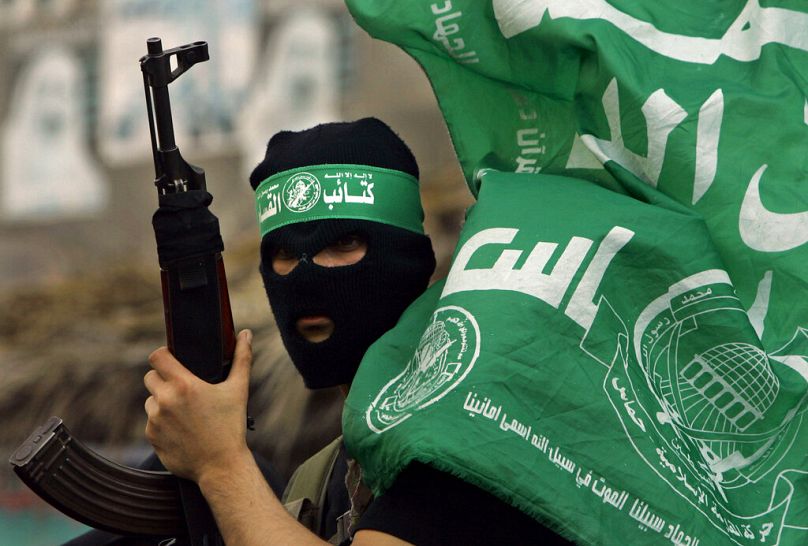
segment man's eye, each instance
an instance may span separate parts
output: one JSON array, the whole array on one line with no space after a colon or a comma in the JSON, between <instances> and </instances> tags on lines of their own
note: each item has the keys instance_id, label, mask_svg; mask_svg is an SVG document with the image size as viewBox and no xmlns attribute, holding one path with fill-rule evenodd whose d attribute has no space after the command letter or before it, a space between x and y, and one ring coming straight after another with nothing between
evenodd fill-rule
<instances>
[{"instance_id":1,"label":"man's eye","mask_svg":"<svg viewBox=\"0 0 808 546\"><path fill-rule=\"evenodd\" d=\"M356 234L353 234L342 237L330 246L335 250L342 252L350 252L356 250L364 243L364 239L360 236Z\"/></svg>"},{"instance_id":2,"label":"man's eye","mask_svg":"<svg viewBox=\"0 0 808 546\"><path fill-rule=\"evenodd\" d=\"M273 255L273 259L288 260L295 259L295 255L291 252L284 248L278 248Z\"/></svg>"},{"instance_id":3,"label":"man's eye","mask_svg":"<svg viewBox=\"0 0 808 546\"><path fill-rule=\"evenodd\" d=\"M285 275L290 273L298 265L299 261L298 257L293 253L284 248L276 248L273 253L271 261L273 270L280 275Z\"/></svg>"}]
</instances>

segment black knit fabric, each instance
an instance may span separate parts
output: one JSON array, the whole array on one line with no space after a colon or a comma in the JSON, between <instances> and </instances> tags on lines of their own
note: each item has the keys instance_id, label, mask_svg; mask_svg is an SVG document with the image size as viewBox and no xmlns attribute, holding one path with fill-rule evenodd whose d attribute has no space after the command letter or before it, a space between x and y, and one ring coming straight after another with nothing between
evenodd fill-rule
<instances>
[{"instance_id":1,"label":"black knit fabric","mask_svg":"<svg viewBox=\"0 0 808 546\"><path fill-rule=\"evenodd\" d=\"M308 388L321 388L350 383L367 348L385 332L394 326L403 310L426 288L435 265L431 243L426 236L378 222L350 219L328 219L290 224L273 230L264 236L261 247L261 272L269 299L284 344ZM353 164L393 169L418 177L418 166L409 148L386 124L376 118L365 118L354 122L327 123L299 132L284 131L273 136L268 143L265 159L251 172L250 183L254 190L263 181L277 172L314 165L335 164ZM358 263L338 267L325 267L315 264L313 258L325 247L344 239L346 235L359 235L367 244L366 254ZM317 343L308 342L296 329L296 320L309 316L326 316L334 322L334 331L327 340ZM280 249L300 259L293 272L281 276L273 271L272 258Z\"/></svg>"},{"instance_id":2,"label":"black knit fabric","mask_svg":"<svg viewBox=\"0 0 808 546\"><path fill-rule=\"evenodd\" d=\"M428 238L402 229L371 221L347 219L332 219L293 224L266 234L262 242L262 275L269 300L284 344L307 387L314 389L350 383L367 348L383 334L394 326L404 309L425 290L435 266L434 255ZM337 267L326 267L315 264L312 258L325 246L350 234L356 234L367 242L367 251L363 259L354 264ZM334 332L326 341L311 344L297 332L295 325L299 317L328 316L334 323ZM281 275L274 272L271 265L272 256L279 247L301 258L300 263L289 274Z\"/></svg>"},{"instance_id":3,"label":"black knit fabric","mask_svg":"<svg viewBox=\"0 0 808 546\"><path fill-rule=\"evenodd\" d=\"M342 122L322 124L306 130L297 132L283 131L276 134L271 138L267 146L265 159L255 168L250 177L251 185L254 191L261 182L275 173L305 166L327 164L348 164L365 165L398 170L419 178L419 171L414 156L404 142L383 122L375 118L364 118L353 122Z\"/></svg>"}]
</instances>

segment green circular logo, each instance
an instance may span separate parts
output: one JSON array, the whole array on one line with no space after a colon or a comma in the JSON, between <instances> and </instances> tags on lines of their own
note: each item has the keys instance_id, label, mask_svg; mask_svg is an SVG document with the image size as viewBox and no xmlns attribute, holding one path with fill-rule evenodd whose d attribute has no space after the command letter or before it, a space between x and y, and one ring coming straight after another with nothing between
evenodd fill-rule
<instances>
[{"instance_id":1,"label":"green circular logo","mask_svg":"<svg viewBox=\"0 0 808 546\"><path fill-rule=\"evenodd\" d=\"M480 336L479 327L474 317L464 308L457 306L446 306L435 311L429 324L423 334L415 352L404 371L385 385L367 410L366 421L371 430L380 433L399 424L416 412L438 401L463 381L473 367L480 352Z\"/></svg>"},{"instance_id":2,"label":"green circular logo","mask_svg":"<svg viewBox=\"0 0 808 546\"><path fill-rule=\"evenodd\" d=\"M300 213L310 210L319 200L322 192L320 183L315 175L305 172L295 174L289 178L284 185L282 193L284 203L289 211Z\"/></svg>"}]
</instances>

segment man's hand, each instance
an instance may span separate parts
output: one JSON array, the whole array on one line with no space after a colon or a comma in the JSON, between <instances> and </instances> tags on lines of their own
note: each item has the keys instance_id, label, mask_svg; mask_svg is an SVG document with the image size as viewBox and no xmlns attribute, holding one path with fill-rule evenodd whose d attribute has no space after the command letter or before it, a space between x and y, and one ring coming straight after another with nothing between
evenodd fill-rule
<instances>
[{"instance_id":1,"label":"man's hand","mask_svg":"<svg viewBox=\"0 0 808 546\"><path fill-rule=\"evenodd\" d=\"M144 404L148 418L146 435L165 467L174 474L197 482L211 509L226 543L248 546L262 546L266 544L293 544L297 546L329 546L289 515L267 485L246 444L246 409L251 361L251 333L243 330L238 337L232 367L228 379L216 385L207 383L193 375L163 347L153 352L148 359L153 369L143 379L151 395ZM403 541L376 531L360 531L354 545L390 546L407 545Z\"/></svg>"},{"instance_id":2,"label":"man's hand","mask_svg":"<svg viewBox=\"0 0 808 546\"><path fill-rule=\"evenodd\" d=\"M246 442L246 423L249 376L252 358L251 343L253 334L246 329L238 335L232 366L228 378L219 384L210 384L198 378L187 369L163 346L148 356L152 369L144 376L144 383L151 396L144 402L148 419L145 434L160 459L167 469L176 475L198 482L206 473L220 471L247 457L251 457Z\"/></svg>"}]
</instances>

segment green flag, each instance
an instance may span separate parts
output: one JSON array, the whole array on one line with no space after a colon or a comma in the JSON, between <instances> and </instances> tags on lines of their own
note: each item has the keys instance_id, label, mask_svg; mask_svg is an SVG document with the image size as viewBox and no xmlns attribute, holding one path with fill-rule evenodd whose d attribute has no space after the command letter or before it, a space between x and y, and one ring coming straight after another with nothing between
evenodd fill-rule
<instances>
[{"instance_id":1,"label":"green flag","mask_svg":"<svg viewBox=\"0 0 808 546\"><path fill-rule=\"evenodd\" d=\"M469 184L479 201L468 215L446 282L430 290L367 355L350 393L344 419L347 446L359 458L371 487L381 493L409 460L422 460L478 484L574 540L594 544L808 544L808 431L803 423L808 393L808 104L808 13L798 2L682 2L671 4L620 0L453 0L426 2L348 0L355 19L373 35L400 45L420 63L430 78Z\"/></svg>"}]
</instances>

